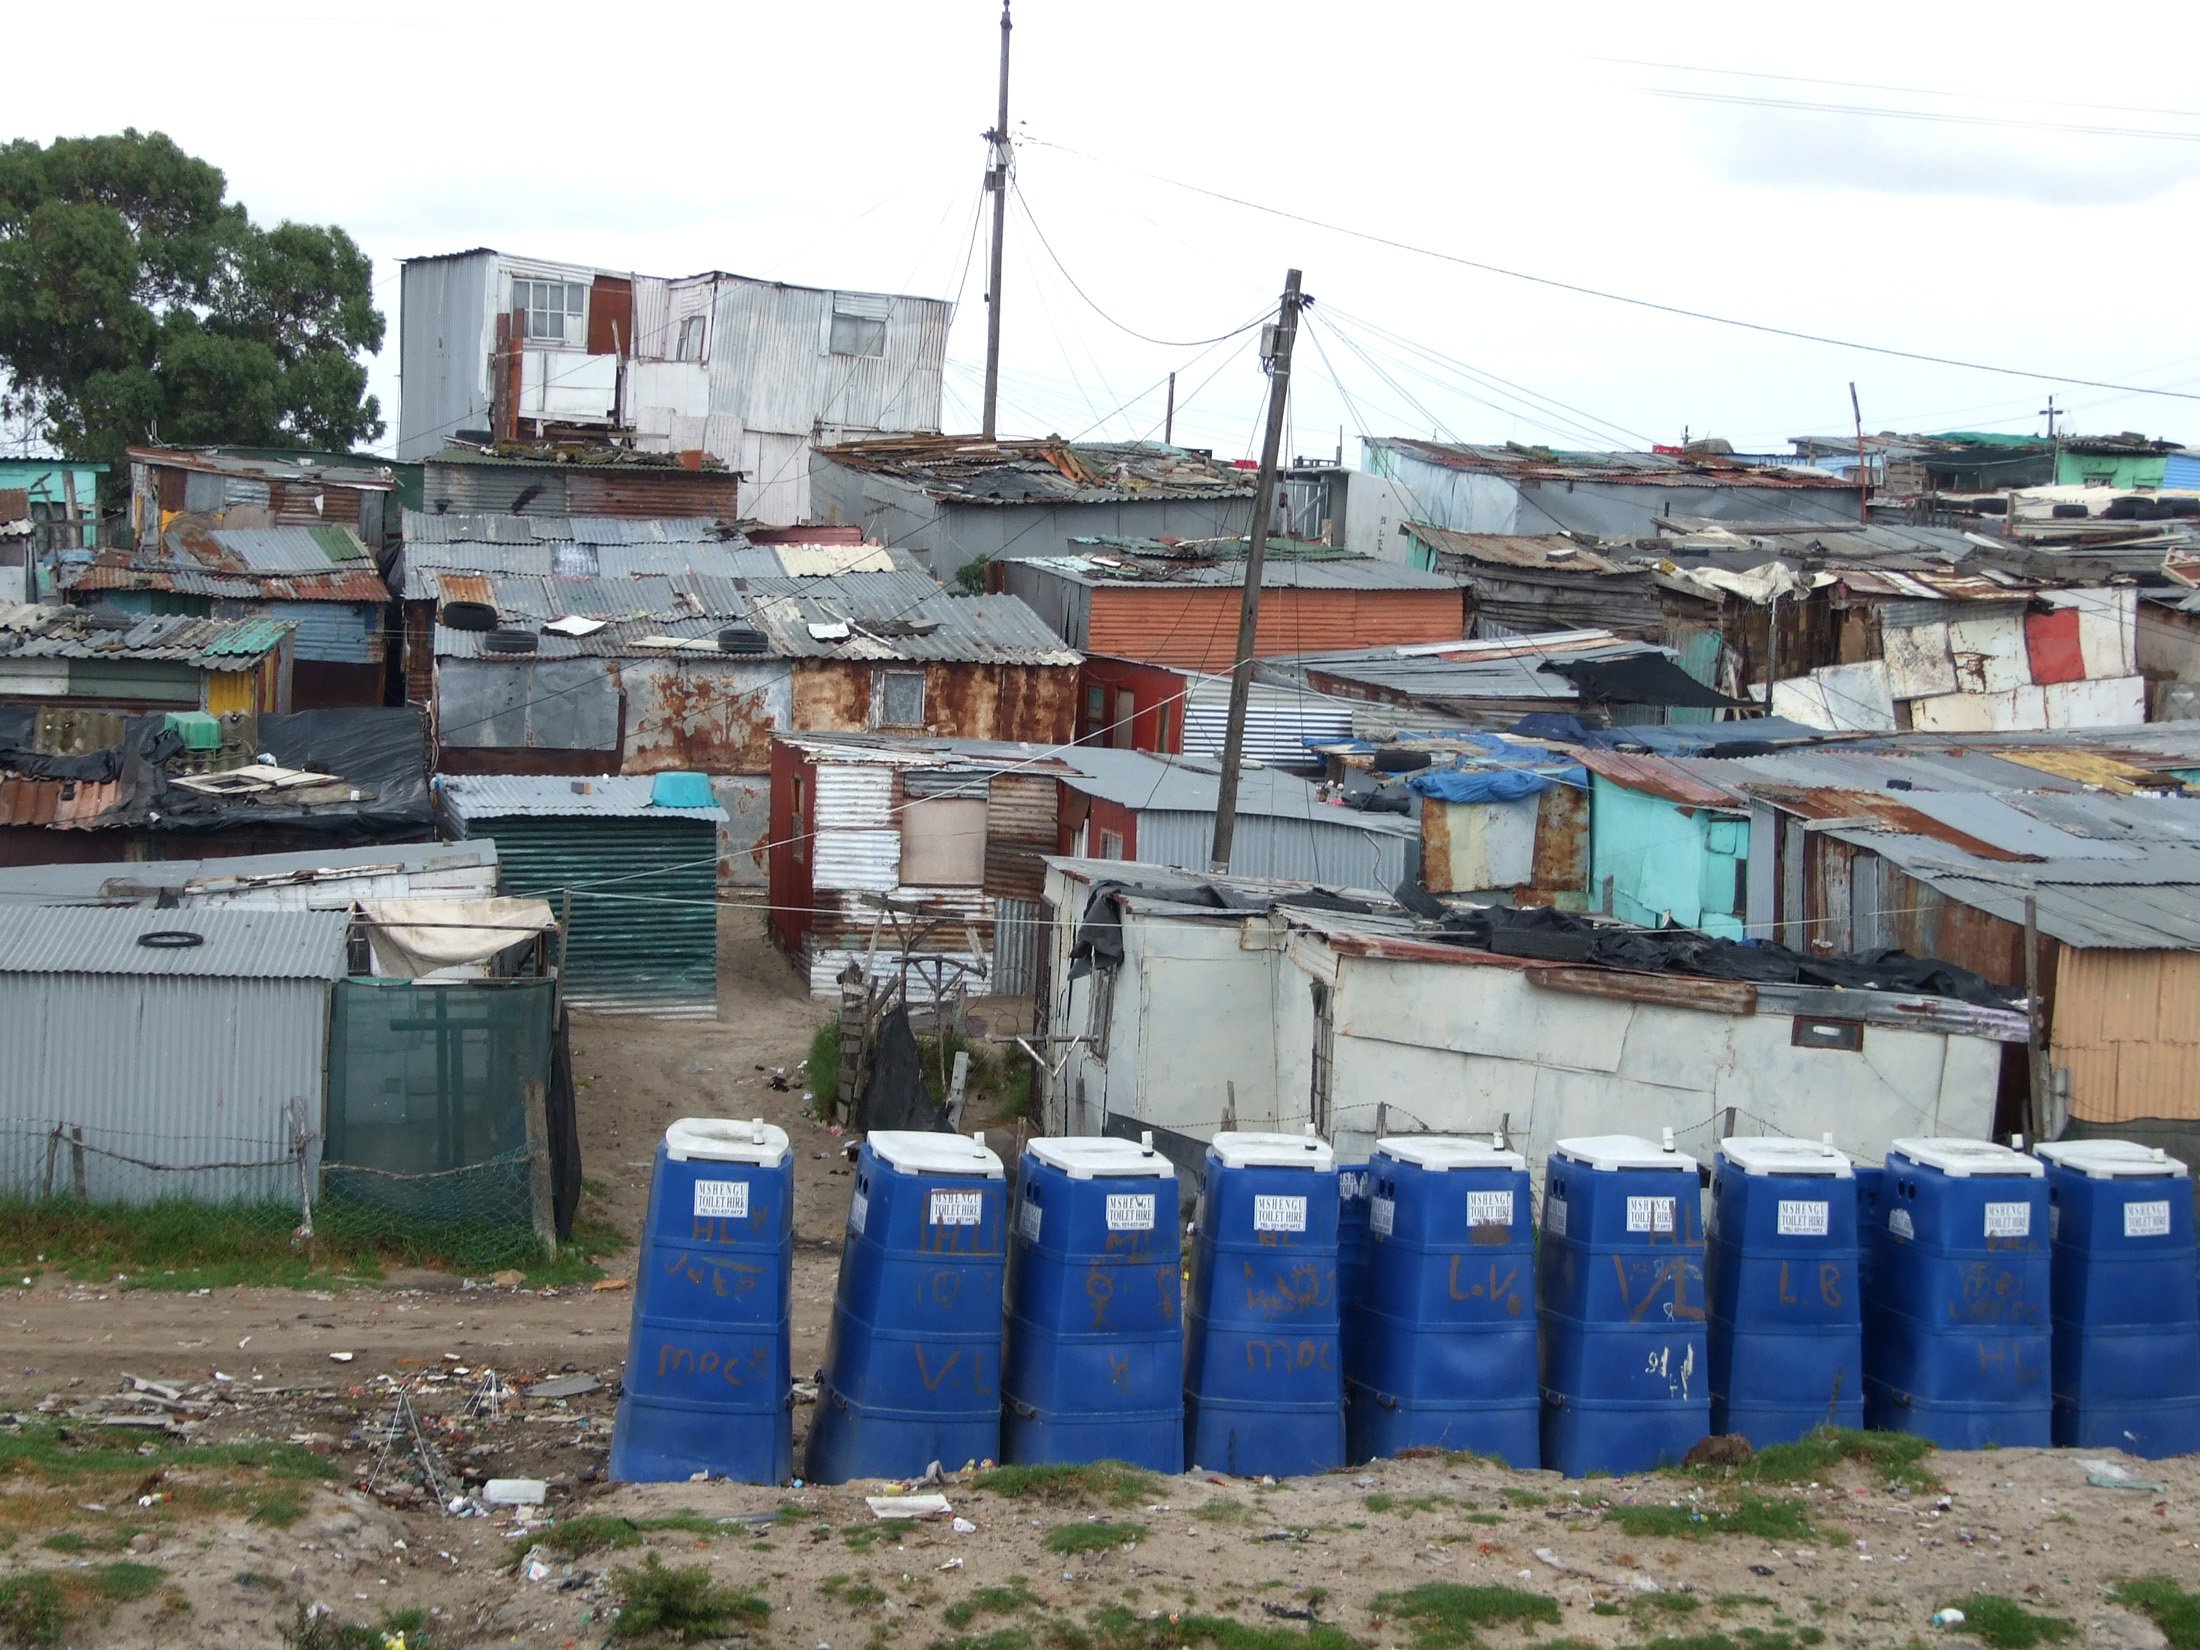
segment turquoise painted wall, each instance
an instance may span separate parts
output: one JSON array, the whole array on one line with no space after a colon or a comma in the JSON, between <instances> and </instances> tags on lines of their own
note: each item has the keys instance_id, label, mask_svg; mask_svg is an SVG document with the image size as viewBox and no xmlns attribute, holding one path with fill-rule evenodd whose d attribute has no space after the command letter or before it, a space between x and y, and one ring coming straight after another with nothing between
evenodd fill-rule
<instances>
[{"instance_id":1,"label":"turquoise painted wall","mask_svg":"<svg viewBox=\"0 0 2200 1650\"><path fill-rule=\"evenodd\" d=\"M1605 879L1612 880L1612 913L1625 920L1654 927L1666 921L1729 938L1743 938L1748 825L1745 820L1681 806L1593 775L1590 904L1594 909L1602 899Z\"/></svg>"},{"instance_id":2,"label":"turquoise painted wall","mask_svg":"<svg viewBox=\"0 0 2200 1650\"><path fill-rule=\"evenodd\" d=\"M2158 489L2164 486L2167 454L2131 455L2077 453L2065 450L2058 455L2057 480L2059 485L2104 485L2122 489Z\"/></svg>"},{"instance_id":3,"label":"turquoise painted wall","mask_svg":"<svg viewBox=\"0 0 2200 1650\"><path fill-rule=\"evenodd\" d=\"M58 517L68 498L63 472L73 472L78 505L86 520L84 543L86 548L97 548L98 480L108 467L103 464L81 463L47 459L0 459L0 490L27 490L33 506L50 505Z\"/></svg>"}]
</instances>

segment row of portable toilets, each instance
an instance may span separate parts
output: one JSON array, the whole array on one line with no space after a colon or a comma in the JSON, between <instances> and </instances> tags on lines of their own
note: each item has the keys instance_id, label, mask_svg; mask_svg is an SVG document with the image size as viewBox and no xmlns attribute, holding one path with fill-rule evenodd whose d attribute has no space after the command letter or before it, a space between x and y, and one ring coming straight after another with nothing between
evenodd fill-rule
<instances>
[{"instance_id":1,"label":"row of portable toilets","mask_svg":"<svg viewBox=\"0 0 2200 1650\"><path fill-rule=\"evenodd\" d=\"M1705 1434L1739 1434L1761 1448L1828 1424L1908 1431L1944 1447L2080 1445L2157 1456L2200 1451L2200 1285L2187 1166L2158 1151L2109 1140L2014 1148L1954 1138L1895 1141L1882 1168L1858 1165L1829 1145L1768 1136L1725 1140L1707 1177L1674 1147L1624 1135L1560 1141L1549 1156L1539 1229L1525 1159L1500 1144L1442 1135L1382 1139L1367 1164L1342 1166L1312 1134L1219 1133L1207 1150L1186 1288L1178 1179L1149 1141L1046 1137L1026 1146L1012 1201L1001 1160L977 1136L881 1131L857 1152L830 1342L802 1472L816 1482L918 1475L932 1462L1072 1463L1116 1458L1155 1470L1291 1476L1434 1446L1577 1475L1641 1471L1679 1458ZM657 1152L610 1470L614 1479L783 1481L793 1474L790 1326L793 1172L786 1134L768 1124L682 1120Z\"/></svg>"}]
</instances>

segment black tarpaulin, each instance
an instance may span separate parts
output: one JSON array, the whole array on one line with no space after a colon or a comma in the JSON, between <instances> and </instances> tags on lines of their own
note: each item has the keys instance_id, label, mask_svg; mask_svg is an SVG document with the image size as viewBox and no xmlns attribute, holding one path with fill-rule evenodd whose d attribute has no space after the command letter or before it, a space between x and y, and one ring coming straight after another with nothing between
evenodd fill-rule
<instances>
[{"instance_id":1,"label":"black tarpaulin","mask_svg":"<svg viewBox=\"0 0 2200 1650\"><path fill-rule=\"evenodd\" d=\"M1547 661L1539 668L1566 678L1585 702L1633 704L1691 708L1726 708L1744 705L1744 701L1731 699L1696 681L1664 654L1644 653L1608 659Z\"/></svg>"},{"instance_id":2,"label":"black tarpaulin","mask_svg":"<svg viewBox=\"0 0 2200 1650\"><path fill-rule=\"evenodd\" d=\"M1283 893L1251 892L1216 883L1169 885L1107 881L1095 884L1072 944L1070 979L1082 978L1096 966L1115 967L1125 958L1121 927L1122 898L1129 896L1217 911L1256 912L1282 907L1366 915L1375 908L1367 902L1320 889Z\"/></svg>"},{"instance_id":3,"label":"black tarpaulin","mask_svg":"<svg viewBox=\"0 0 2200 1650\"><path fill-rule=\"evenodd\" d=\"M933 1100L923 1070L922 1058L905 1007L897 1007L882 1021L875 1041L868 1081L857 1107L853 1127L864 1134L882 1130L947 1131L947 1119Z\"/></svg>"}]
</instances>

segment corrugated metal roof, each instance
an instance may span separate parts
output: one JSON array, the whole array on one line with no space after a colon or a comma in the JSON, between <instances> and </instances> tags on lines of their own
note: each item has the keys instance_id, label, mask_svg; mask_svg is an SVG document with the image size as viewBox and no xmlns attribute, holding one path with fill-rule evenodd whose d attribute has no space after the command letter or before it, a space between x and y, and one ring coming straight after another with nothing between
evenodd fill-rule
<instances>
[{"instance_id":1,"label":"corrugated metal roof","mask_svg":"<svg viewBox=\"0 0 2200 1650\"><path fill-rule=\"evenodd\" d=\"M1483 641L1463 640L1456 645L1364 648L1262 661L1261 671L1299 676L1314 674L1385 690L1392 694L1435 700L1518 699L1578 700L1578 690L1564 675L1540 668L1551 659L1584 662L1665 652L1651 644L1625 640L1603 631L1577 631Z\"/></svg>"},{"instance_id":2,"label":"corrugated metal roof","mask_svg":"<svg viewBox=\"0 0 2200 1650\"><path fill-rule=\"evenodd\" d=\"M0 658L57 658L93 660L121 657L188 663L212 670L248 669L279 646L294 627L272 620L223 621L182 616L111 615L98 609L47 607L15 610L0 622Z\"/></svg>"},{"instance_id":3,"label":"corrugated metal roof","mask_svg":"<svg viewBox=\"0 0 2200 1650\"><path fill-rule=\"evenodd\" d=\"M1058 753L1073 771L1061 781L1067 787L1140 812L1214 813L1219 795L1219 762L1202 758L1171 758L1134 750L1077 745ZM1406 816L1349 809L1322 800L1314 783L1271 768L1249 767L1241 770L1238 809L1241 814L1332 824L1384 834L1419 836L1419 824Z\"/></svg>"},{"instance_id":4,"label":"corrugated metal roof","mask_svg":"<svg viewBox=\"0 0 2200 1650\"><path fill-rule=\"evenodd\" d=\"M167 532L156 549L112 549L99 552L90 563L63 566L62 585L70 589L145 589L242 599L256 598L380 603L390 598L369 551L351 529L331 524L309 526L234 528L174 527Z\"/></svg>"},{"instance_id":5,"label":"corrugated metal roof","mask_svg":"<svg viewBox=\"0 0 2200 1650\"><path fill-rule=\"evenodd\" d=\"M249 910L158 911L152 909L61 906L0 909L0 974L107 974L246 979L340 979L345 972L349 918L344 912ZM194 934L199 942L174 945L140 943L147 935Z\"/></svg>"},{"instance_id":6,"label":"corrugated metal roof","mask_svg":"<svg viewBox=\"0 0 2200 1650\"><path fill-rule=\"evenodd\" d=\"M1585 748L1574 752L1583 765L1597 775L1623 787L1691 807L1739 811L1747 804L1738 793L1694 775L1680 759L1654 756L1640 756Z\"/></svg>"},{"instance_id":7,"label":"corrugated metal roof","mask_svg":"<svg viewBox=\"0 0 2200 1650\"><path fill-rule=\"evenodd\" d=\"M41 826L63 829L88 829L125 800L127 788L122 781L103 782L36 779L0 774L0 825Z\"/></svg>"},{"instance_id":8,"label":"corrugated metal roof","mask_svg":"<svg viewBox=\"0 0 2200 1650\"><path fill-rule=\"evenodd\" d=\"M1471 562L1514 569L1647 577L1645 570L1614 561L1564 534L1519 535L1461 532L1427 523L1409 522L1406 530L1438 553L1458 556Z\"/></svg>"},{"instance_id":9,"label":"corrugated metal roof","mask_svg":"<svg viewBox=\"0 0 2200 1650\"><path fill-rule=\"evenodd\" d=\"M1097 587L1243 587L1245 575L1242 557L1198 565L1162 558L1137 558L1127 555L1066 555L1018 558L1019 565L1042 569L1071 583ZM1459 590L1460 579L1375 558L1346 555L1303 560L1272 553L1263 563L1261 589L1291 588L1350 590Z\"/></svg>"},{"instance_id":10,"label":"corrugated metal roof","mask_svg":"<svg viewBox=\"0 0 2200 1650\"><path fill-rule=\"evenodd\" d=\"M317 873L345 883L363 870L388 867L409 875L497 865L494 839L483 838L454 843L396 844L216 858L54 864L0 868L0 903L32 905L99 901L111 883L137 889L181 888L206 878L228 886L244 879L313 879Z\"/></svg>"},{"instance_id":11,"label":"corrugated metal roof","mask_svg":"<svg viewBox=\"0 0 2200 1650\"><path fill-rule=\"evenodd\" d=\"M1518 480L1573 481L1660 487L1738 487L1755 489L1856 491L1855 483L1832 474L1792 468L1759 468L1739 459L1703 454L1680 455L1653 452L1564 450L1518 445L1451 444L1407 438L1369 438L1369 446L1397 449L1435 465L1458 470L1490 472Z\"/></svg>"},{"instance_id":12,"label":"corrugated metal roof","mask_svg":"<svg viewBox=\"0 0 2200 1650\"><path fill-rule=\"evenodd\" d=\"M390 592L380 576L370 571L313 575L254 577L179 570L145 569L95 564L76 570L65 570L60 583L67 590L157 590L222 599L319 601L352 604L382 604L390 600Z\"/></svg>"},{"instance_id":13,"label":"corrugated metal roof","mask_svg":"<svg viewBox=\"0 0 2200 1650\"><path fill-rule=\"evenodd\" d=\"M1216 463L1207 452L1152 443L1076 443L1059 440L989 441L975 437L918 434L867 439L818 448L818 455L847 467L912 482L932 497L972 505L1250 497L1254 490L1250 473Z\"/></svg>"},{"instance_id":14,"label":"corrugated metal roof","mask_svg":"<svg viewBox=\"0 0 2200 1650\"><path fill-rule=\"evenodd\" d=\"M393 472L365 459L356 467L301 458L297 461L251 458L189 448L131 447L126 450L129 460L170 468L258 480L340 486L373 491L395 491L397 483Z\"/></svg>"},{"instance_id":15,"label":"corrugated metal roof","mask_svg":"<svg viewBox=\"0 0 2200 1650\"><path fill-rule=\"evenodd\" d=\"M453 815L470 826L477 821L516 817L669 818L728 822L723 808L666 808L652 804L653 776L444 776L436 782Z\"/></svg>"},{"instance_id":16,"label":"corrugated metal roof","mask_svg":"<svg viewBox=\"0 0 2200 1650\"><path fill-rule=\"evenodd\" d=\"M403 515L403 536L408 546L427 544L530 545L562 542L595 546L634 545L716 544L734 548L746 542L738 531L708 517L633 518L590 516L531 516L485 512L456 511L439 513L407 510Z\"/></svg>"}]
</instances>

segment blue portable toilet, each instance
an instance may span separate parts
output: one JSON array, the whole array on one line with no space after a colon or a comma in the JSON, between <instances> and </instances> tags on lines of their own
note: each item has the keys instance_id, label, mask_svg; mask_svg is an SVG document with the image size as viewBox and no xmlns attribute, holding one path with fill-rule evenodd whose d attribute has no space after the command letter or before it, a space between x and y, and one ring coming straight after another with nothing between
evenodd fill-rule
<instances>
[{"instance_id":1,"label":"blue portable toilet","mask_svg":"<svg viewBox=\"0 0 2200 1650\"><path fill-rule=\"evenodd\" d=\"M1082 1463L1114 1458L1167 1475L1183 1471L1183 1327L1179 1191L1174 1165L1154 1149L1150 1132L1136 1142L1109 1137L1036 1139L1028 1143L1021 1162L1008 1282L1008 1332L1003 1368L1003 1460L1017 1464Z\"/></svg>"},{"instance_id":2,"label":"blue portable toilet","mask_svg":"<svg viewBox=\"0 0 2200 1650\"><path fill-rule=\"evenodd\" d=\"M1542 1464L1573 1478L1595 1471L1626 1474L1677 1461L1709 1431L1709 1403L1700 1194L1696 1160L1672 1148L1669 1130L1664 1145L1625 1135L1560 1140L1548 1158L1537 1281L1541 1330Z\"/></svg>"},{"instance_id":3,"label":"blue portable toilet","mask_svg":"<svg viewBox=\"0 0 2200 1650\"><path fill-rule=\"evenodd\" d=\"M2039 1145L2035 1152L2047 1165L2052 1259L2053 1441L2058 1447L2119 1448L2150 1459L2200 1451L2200 1306L2185 1285L2196 1267L2192 1190L2188 1166L2159 1148L2099 1138Z\"/></svg>"},{"instance_id":4,"label":"blue portable toilet","mask_svg":"<svg viewBox=\"0 0 2200 1650\"><path fill-rule=\"evenodd\" d=\"M1871 1296L1865 1302L1865 1389L1867 1426L1923 1436L1942 1448L2045 1447L2051 1442L2050 1262L2045 1171L2038 1159L1992 1142L1968 1139L1908 1139L1891 1143L1883 1186L1884 1222L1877 1235Z\"/></svg>"},{"instance_id":5,"label":"blue portable toilet","mask_svg":"<svg viewBox=\"0 0 2200 1650\"><path fill-rule=\"evenodd\" d=\"M1363 1162L1340 1164L1337 1169L1339 1206L1338 1225L1338 1306L1341 1323L1348 1315L1358 1293L1370 1254L1369 1213L1370 1186L1369 1165Z\"/></svg>"},{"instance_id":6,"label":"blue portable toilet","mask_svg":"<svg viewBox=\"0 0 2200 1650\"><path fill-rule=\"evenodd\" d=\"M1705 1265L1712 1432L1744 1437L1756 1448L1798 1439L1818 1426L1861 1427L1863 1414L1858 1228L1860 1204L1849 1159L1829 1144L1767 1136L1728 1138L1715 1156Z\"/></svg>"},{"instance_id":7,"label":"blue portable toilet","mask_svg":"<svg viewBox=\"0 0 2200 1650\"><path fill-rule=\"evenodd\" d=\"M807 1443L807 1477L819 1483L921 1474L935 1460L950 1470L999 1456L1005 1243L1004 1166L981 1137L918 1131L879 1131L865 1138L857 1155L842 1259L816 1413Z\"/></svg>"},{"instance_id":8,"label":"blue portable toilet","mask_svg":"<svg viewBox=\"0 0 2200 1650\"><path fill-rule=\"evenodd\" d=\"M1531 1193L1525 1158L1487 1140L1431 1135L1382 1139L1368 1164L1370 1255L1358 1297L1344 1309L1347 1457L1355 1463L1428 1447L1489 1454L1520 1470L1540 1466L1534 1228Z\"/></svg>"},{"instance_id":9,"label":"blue portable toilet","mask_svg":"<svg viewBox=\"0 0 2200 1650\"><path fill-rule=\"evenodd\" d=\"M785 1131L768 1123L686 1117L671 1124L655 1152L648 1208L639 1249L628 1351L608 1465L612 1480L627 1482L684 1482L699 1473L750 1483L782 1483L792 1474L791 1275L794 1185L790 1147Z\"/></svg>"},{"instance_id":10,"label":"blue portable toilet","mask_svg":"<svg viewBox=\"0 0 2200 1650\"><path fill-rule=\"evenodd\" d=\"M1204 1162L1186 1321L1185 1365L1186 1459L1192 1465L1242 1476L1287 1476L1326 1471L1344 1464L1344 1434L1337 1292L1337 1177L1332 1149L1309 1129L1304 1135L1225 1131L1212 1137Z\"/></svg>"}]
</instances>

